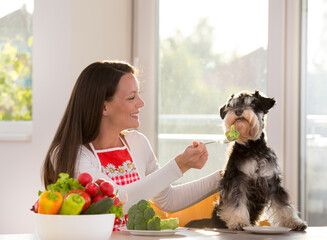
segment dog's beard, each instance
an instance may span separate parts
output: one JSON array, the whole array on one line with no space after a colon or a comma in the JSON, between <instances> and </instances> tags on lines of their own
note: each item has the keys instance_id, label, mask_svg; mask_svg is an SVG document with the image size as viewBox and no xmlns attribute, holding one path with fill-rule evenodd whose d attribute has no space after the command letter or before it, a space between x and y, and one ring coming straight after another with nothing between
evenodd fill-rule
<instances>
[{"instance_id":1,"label":"dog's beard","mask_svg":"<svg viewBox=\"0 0 327 240\"><path fill-rule=\"evenodd\" d=\"M257 115L250 109L245 109L242 114L241 116L236 116L234 112L235 111L228 111L225 117L225 131L229 131L232 124L233 126L234 124L236 130L240 133L239 137L237 140L238 143L243 144L247 141L250 140L256 140L260 138L262 131L262 122L260 121L259 120Z\"/></svg>"}]
</instances>

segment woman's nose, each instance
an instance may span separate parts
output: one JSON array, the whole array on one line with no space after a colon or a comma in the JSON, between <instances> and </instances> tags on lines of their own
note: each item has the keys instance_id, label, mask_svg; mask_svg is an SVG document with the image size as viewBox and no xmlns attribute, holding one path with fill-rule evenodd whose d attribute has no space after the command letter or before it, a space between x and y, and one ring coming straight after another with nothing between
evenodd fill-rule
<instances>
[{"instance_id":1,"label":"woman's nose","mask_svg":"<svg viewBox=\"0 0 327 240\"><path fill-rule=\"evenodd\" d=\"M142 100L140 97L137 105L137 108L141 108L145 105L143 100Z\"/></svg>"}]
</instances>

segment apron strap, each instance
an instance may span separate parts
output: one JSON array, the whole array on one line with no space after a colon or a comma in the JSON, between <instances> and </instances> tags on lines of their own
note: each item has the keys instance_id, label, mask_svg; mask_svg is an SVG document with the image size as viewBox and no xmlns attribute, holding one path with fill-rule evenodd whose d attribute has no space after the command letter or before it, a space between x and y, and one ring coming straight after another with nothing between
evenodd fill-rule
<instances>
[{"instance_id":1,"label":"apron strap","mask_svg":"<svg viewBox=\"0 0 327 240\"><path fill-rule=\"evenodd\" d=\"M89 145L95 156L97 156L96 151L91 141L89 144Z\"/></svg>"}]
</instances>

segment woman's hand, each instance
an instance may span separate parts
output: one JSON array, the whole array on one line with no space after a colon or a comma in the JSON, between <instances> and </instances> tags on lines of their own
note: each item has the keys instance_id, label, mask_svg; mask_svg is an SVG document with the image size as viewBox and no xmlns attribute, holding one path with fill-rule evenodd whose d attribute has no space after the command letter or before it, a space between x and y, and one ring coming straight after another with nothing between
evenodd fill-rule
<instances>
[{"instance_id":1,"label":"woman's hand","mask_svg":"<svg viewBox=\"0 0 327 240\"><path fill-rule=\"evenodd\" d=\"M202 169L208 159L208 153L206 147L202 142L199 143L195 141L192 143L194 144L187 147L184 152L176 157L175 160L180 169L181 169L182 173L184 173L190 169L193 168L198 169Z\"/></svg>"}]
</instances>

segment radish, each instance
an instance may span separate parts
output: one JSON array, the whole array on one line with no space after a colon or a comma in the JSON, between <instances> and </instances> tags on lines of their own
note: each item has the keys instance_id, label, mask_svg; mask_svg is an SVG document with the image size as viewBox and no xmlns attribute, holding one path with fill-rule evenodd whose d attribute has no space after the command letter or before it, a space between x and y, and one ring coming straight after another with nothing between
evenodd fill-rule
<instances>
[{"instance_id":1,"label":"radish","mask_svg":"<svg viewBox=\"0 0 327 240\"><path fill-rule=\"evenodd\" d=\"M107 181L105 179L101 178L98 179L94 182L96 183L100 186L102 182Z\"/></svg>"},{"instance_id":2,"label":"radish","mask_svg":"<svg viewBox=\"0 0 327 240\"><path fill-rule=\"evenodd\" d=\"M114 187L113 184L107 181L105 181L101 183L100 186L100 190L102 194L109 197L113 195L114 191Z\"/></svg>"},{"instance_id":3,"label":"radish","mask_svg":"<svg viewBox=\"0 0 327 240\"><path fill-rule=\"evenodd\" d=\"M91 182L89 183L85 186L85 191L91 195L93 197L97 196L99 193L99 188L98 184Z\"/></svg>"},{"instance_id":4,"label":"radish","mask_svg":"<svg viewBox=\"0 0 327 240\"><path fill-rule=\"evenodd\" d=\"M88 173L81 173L80 175L79 173L78 179L77 179L80 184L85 187L88 183L92 182L92 180L93 180L91 175Z\"/></svg>"},{"instance_id":5,"label":"radish","mask_svg":"<svg viewBox=\"0 0 327 240\"><path fill-rule=\"evenodd\" d=\"M120 203L120 201L119 196L118 198L117 196L114 200L114 205L118 207L123 204Z\"/></svg>"}]
</instances>

